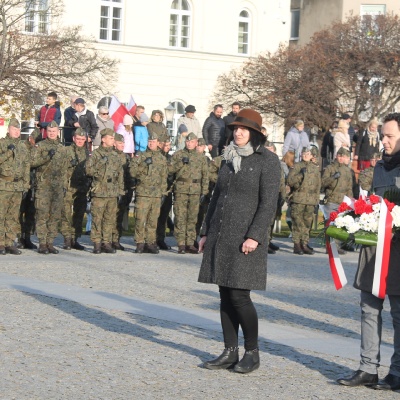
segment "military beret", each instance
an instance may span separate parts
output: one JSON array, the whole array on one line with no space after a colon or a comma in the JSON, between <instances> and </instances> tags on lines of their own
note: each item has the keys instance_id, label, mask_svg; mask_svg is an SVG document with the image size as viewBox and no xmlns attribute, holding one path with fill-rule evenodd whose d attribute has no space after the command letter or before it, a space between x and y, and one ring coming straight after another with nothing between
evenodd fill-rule
<instances>
[{"instance_id":1,"label":"military beret","mask_svg":"<svg viewBox=\"0 0 400 400\"><path fill-rule=\"evenodd\" d=\"M199 138L201 139L198 139L198 146L205 146L206 144L205 140L203 138Z\"/></svg>"},{"instance_id":2,"label":"military beret","mask_svg":"<svg viewBox=\"0 0 400 400\"><path fill-rule=\"evenodd\" d=\"M115 141L122 142L124 142L124 136L122 134L116 133L115 134Z\"/></svg>"},{"instance_id":3,"label":"military beret","mask_svg":"<svg viewBox=\"0 0 400 400\"><path fill-rule=\"evenodd\" d=\"M196 135L192 132L190 132L186 137L186 141L194 140L198 139Z\"/></svg>"},{"instance_id":4,"label":"military beret","mask_svg":"<svg viewBox=\"0 0 400 400\"><path fill-rule=\"evenodd\" d=\"M319 153L319 151L317 147L315 146L311 146L311 149L310 150L313 157L318 157Z\"/></svg>"},{"instance_id":5,"label":"military beret","mask_svg":"<svg viewBox=\"0 0 400 400\"><path fill-rule=\"evenodd\" d=\"M8 126L14 127L20 129L21 127L19 121L15 118L11 118L9 122L9 125Z\"/></svg>"},{"instance_id":6,"label":"military beret","mask_svg":"<svg viewBox=\"0 0 400 400\"><path fill-rule=\"evenodd\" d=\"M86 136L86 134L84 130L80 127L79 127L75 130L74 135L77 136Z\"/></svg>"},{"instance_id":7,"label":"military beret","mask_svg":"<svg viewBox=\"0 0 400 400\"><path fill-rule=\"evenodd\" d=\"M100 135L103 137L104 136L111 136L115 137L115 133L113 129L107 128L104 129L100 131Z\"/></svg>"},{"instance_id":8,"label":"military beret","mask_svg":"<svg viewBox=\"0 0 400 400\"><path fill-rule=\"evenodd\" d=\"M310 148L308 147L303 147L301 153L303 153L310 152Z\"/></svg>"},{"instance_id":9,"label":"military beret","mask_svg":"<svg viewBox=\"0 0 400 400\"><path fill-rule=\"evenodd\" d=\"M56 121L52 120L47 126L47 128L53 128L57 127L58 128L59 126Z\"/></svg>"},{"instance_id":10,"label":"military beret","mask_svg":"<svg viewBox=\"0 0 400 400\"><path fill-rule=\"evenodd\" d=\"M373 154L370 159L381 159L382 156L381 153L373 153Z\"/></svg>"},{"instance_id":11,"label":"military beret","mask_svg":"<svg viewBox=\"0 0 400 400\"><path fill-rule=\"evenodd\" d=\"M337 155L348 156L350 157L350 151L346 148L342 147L337 151Z\"/></svg>"},{"instance_id":12,"label":"military beret","mask_svg":"<svg viewBox=\"0 0 400 400\"><path fill-rule=\"evenodd\" d=\"M160 134L158 137L159 142L163 143L170 142L171 140L170 136L169 135L164 133L165 134Z\"/></svg>"},{"instance_id":13,"label":"military beret","mask_svg":"<svg viewBox=\"0 0 400 400\"><path fill-rule=\"evenodd\" d=\"M158 135L154 132L149 132L148 139L149 140L158 140Z\"/></svg>"}]
</instances>

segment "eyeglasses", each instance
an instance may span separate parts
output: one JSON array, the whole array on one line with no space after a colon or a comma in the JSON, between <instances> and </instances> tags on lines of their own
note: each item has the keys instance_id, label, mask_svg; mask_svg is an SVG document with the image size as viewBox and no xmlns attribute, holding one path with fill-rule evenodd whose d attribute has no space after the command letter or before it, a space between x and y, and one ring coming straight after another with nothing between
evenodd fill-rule
<instances>
[{"instance_id":1,"label":"eyeglasses","mask_svg":"<svg viewBox=\"0 0 400 400\"><path fill-rule=\"evenodd\" d=\"M109 113L101 113L101 115L109 115Z\"/></svg>"}]
</instances>

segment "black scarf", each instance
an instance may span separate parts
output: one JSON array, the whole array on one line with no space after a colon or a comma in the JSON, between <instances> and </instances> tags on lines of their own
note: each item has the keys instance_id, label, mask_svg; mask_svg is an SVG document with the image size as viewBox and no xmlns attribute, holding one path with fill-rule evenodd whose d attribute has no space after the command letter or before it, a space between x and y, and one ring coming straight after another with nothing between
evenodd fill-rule
<instances>
[{"instance_id":1,"label":"black scarf","mask_svg":"<svg viewBox=\"0 0 400 400\"><path fill-rule=\"evenodd\" d=\"M396 167L400 165L400 152L398 152L392 155L387 155L384 153L383 157L382 155L382 159L384 162L384 166L385 170L390 171L394 169Z\"/></svg>"}]
</instances>

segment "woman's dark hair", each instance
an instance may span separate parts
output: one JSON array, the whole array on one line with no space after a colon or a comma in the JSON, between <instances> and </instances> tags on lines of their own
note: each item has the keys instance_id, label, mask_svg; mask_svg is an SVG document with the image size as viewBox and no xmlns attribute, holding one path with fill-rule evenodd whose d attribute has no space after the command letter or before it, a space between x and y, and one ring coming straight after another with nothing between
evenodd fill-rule
<instances>
[{"instance_id":1,"label":"woman's dark hair","mask_svg":"<svg viewBox=\"0 0 400 400\"><path fill-rule=\"evenodd\" d=\"M249 128L250 134L250 142L254 150L254 151L260 146L264 146L265 143L267 139L264 135L254 130Z\"/></svg>"}]
</instances>

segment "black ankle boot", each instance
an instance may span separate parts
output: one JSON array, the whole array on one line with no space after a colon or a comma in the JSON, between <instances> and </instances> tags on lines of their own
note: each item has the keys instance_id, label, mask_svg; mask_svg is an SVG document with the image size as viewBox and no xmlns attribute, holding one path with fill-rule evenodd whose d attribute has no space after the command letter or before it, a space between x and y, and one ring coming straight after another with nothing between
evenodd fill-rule
<instances>
[{"instance_id":1,"label":"black ankle boot","mask_svg":"<svg viewBox=\"0 0 400 400\"><path fill-rule=\"evenodd\" d=\"M221 355L217 358L206 362L203 365L204 368L212 370L222 369L226 369L234 367L238 363L239 359L239 353L237 347L232 347L230 348L225 348Z\"/></svg>"},{"instance_id":2,"label":"black ankle boot","mask_svg":"<svg viewBox=\"0 0 400 400\"><path fill-rule=\"evenodd\" d=\"M255 349L253 350L246 351L242 359L234 367L234 371L240 373L249 373L259 368L260 364L259 354L259 350Z\"/></svg>"}]
</instances>

